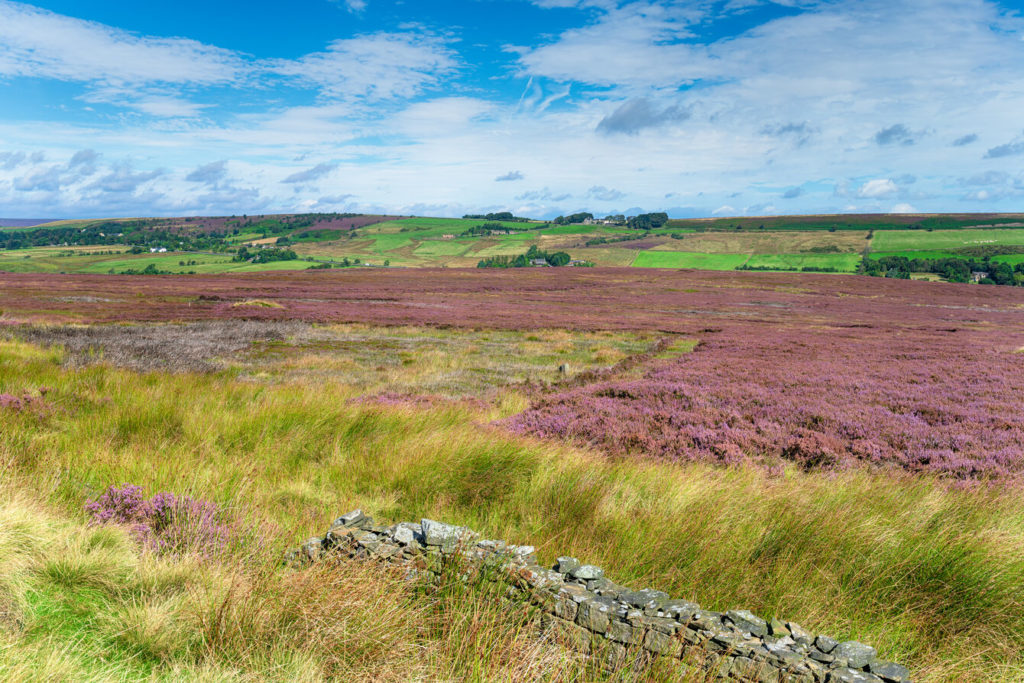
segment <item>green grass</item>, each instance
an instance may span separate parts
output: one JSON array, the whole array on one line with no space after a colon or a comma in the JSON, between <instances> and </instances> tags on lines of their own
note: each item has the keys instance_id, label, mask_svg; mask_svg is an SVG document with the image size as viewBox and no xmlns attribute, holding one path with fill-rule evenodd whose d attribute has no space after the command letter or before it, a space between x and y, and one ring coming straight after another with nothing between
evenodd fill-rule
<instances>
[{"instance_id":1,"label":"green grass","mask_svg":"<svg viewBox=\"0 0 1024 683\"><path fill-rule=\"evenodd\" d=\"M691 252L653 251L642 251L637 254L631 266L637 267L658 268L689 268L709 270L731 270L747 261L749 256L745 254L714 254Z\"/></svg>"},{"instance_id":2,"label":"green grass","mask_svg":"<svg viewBox=\"0 0 1024 683\"><path fill-rule=\"evenodd\" d=\"M878 258L890 256L894 256L903 257L909 259L931 259L954 258L964 258L955 253L947 251L935 250L926 250L922 251L871 251L870 258Z\"/></svg>"},{"instance_id":3,"label":"green grass","mask_svg":"<svg viewBox=\"0 0 1024 683\"><path fill-rule=\"evenodd\" d=\"M857 254L779 254L777 255L753 255L747 260L745 265L753 267L774 267L783 269L811 267L822 268L834 268L840 272L853 272L862 258Z\"/></svg>"},{"instance_id":4,"label":"green grass","mask_svg":"<svg viewBox=\"0 0 1024 683\"><path fill-rule=\"evenodd\" d=\"M452 240L448 241L442 240L428 240L420 243L413 251L414 255L420 257L443 256L461 256L472 246L473 242L465 240Z\"/></svg>"},{"instance_id":5,"label":"green grass","mask_svg":"<svg viewBox=\"0 0 1024 683\"><path fill-rule=\"evenodd\" d=\"M1008 255L1001 255L992 257L992 261L999 262L1005 262L1015 266L1016 265L1024 262L1024 254L1012 254Z\"/></svg>"},{"instance_id":6,"label":"green grass","mask_svg":"<svg viewBox=\"0 0 1024 683\"><path fill-rule=\"evenodd\" d=\"M871 245L873 250L879 252L919 251L934 251L991 245L1024 245L1024 229L972 229L968 230L900 231L889 231L876 233Z\"/></svg>"}]
</instances>

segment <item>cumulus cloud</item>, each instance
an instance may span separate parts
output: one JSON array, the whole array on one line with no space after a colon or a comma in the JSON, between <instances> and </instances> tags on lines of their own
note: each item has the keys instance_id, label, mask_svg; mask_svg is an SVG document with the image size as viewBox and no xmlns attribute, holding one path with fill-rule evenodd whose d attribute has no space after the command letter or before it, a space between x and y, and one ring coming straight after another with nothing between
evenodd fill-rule
<instances>
[{"instance_id":1,"label":"cumulus cloud","mask_svg":"<svg viewBox=\"0 0 1024 683\"><path fill-rule=\"evenodd\" d=\"M165 174L161 169L135 172L127 163L116 167L109 173L98 179L90 188L106 193L123 194L136 192L141 186Z\"/></svg>"},{"instance_id":2,"label":"cumulus cloud","mask_svg":"<svg viewBox=\"0 0 1024 683\"><path fill-rule=\"evenodd\" d=\"M915 207L907 203L900 203L895 205L890 209L889 213L896 214L909 214L920 213Z\"/></svg>"},{"instance_id":3,"label":"cumulus cloud","mask_svg":"<svg viewBox=\"0 0 1024 683\"><path fill-rule=\"evenodd\" d=\"M972 133L960 137L953 141L953 146L965 146L973 143L978 140L978 135Z\"/></svg>"},{"instance_id":4,"label":"cumulus cloud","mask_svg":"<svg viewBox=\"0 0 1024 683\"><path fill-rule=\"evenodd\" d=\"M880 130L874 135L875 142L879 145L885 145L898 144L910 146L914 144L914 137L910 130L903 124L896 124Z\"/></svg>"},{"instance_id":5,"label":"cumulus cloud","mask_svg":"<svg viewBox=\"0 0 1024 683\"><path fill-rule=\"evenodd\" d=\"M282 182L292 184L312 182L330 173L336 168L336 164L330 163L321 163L311 168L296 172L286 177Z\"/></svg>"},{"instance_id":6,"label":"cumulus cloud","mask_svg":"<svg viewBox=\"0 0 1024 683\"><path fill-rule=\"evenodd\" d=\"M791 140L798 145L806 143L810 138L814 131L808 123L804 122L797 123L792 122L781 124L772 124L763 126L760 131L761 135Z\"/></svg>"},{"instance_id":7,"label":"cumulus cloud","mask_svg":"<svg viewBox=\"0 0 1024 683\"><path fill-rule=\"evenodd\" d=\"M803 195L803 189L800 187L793 187L788 189L782 194L782 198L787 199L794 199L799 197Z\"/></svg>"},{"instance_id":8,"label":"cumulus cloud","mask_svg":"<svg viewBox=\"0 0 1024 683\"><path fill-rule=\"evenodd\" d=\"M511 171L495 178L495 182L505 182L516 181L524 179L524 175L519 171Z\"/></svg>"},{"instance_id":9,"label":"cumulus cloud","mask_svg":"<svg viewBox=\"0 0 1024 683\"><path fill-rule=\"evenodd\" d=\"M227 174L226 160L220 160L201 165L185 176L185 181L214 185L224 180Z\"/></svg>"},{"instance_id":10,"label":"cumulus cloud","mask_svg":"<svg viewBox=\"0 0 1024 683\"><path fill-rule=\"evenodd\" d=\"M865 182L858 190L857 196L863 198L878 198L890 196L897 193L899 190L898 186L890 179L876 179Z\"/></svg>"},{"instance_id":11,"label":"cumulus cloud","mask_svg":"<svg viewBox=\"0 0 1024 683\"><path fill-rule=\"evenodd\" d=\"M991 171L991 170L967 177L959 178L959 184L966 186L981 186L1000 185L1009 182L1010 178L1010 174L1000 171Z\"/></svg>"},{"instance_id":12,"label":"cumulus cloud","mask_svg":"<svg viewBox=\"0 0 1024 683\"><path fill-rule=\"evenodd\" d=\"M621 105L613 112L602 119L597 126L596 131L607 135L619 133L634 135L646 128L652 128L684 121L692 115L686 108L679 105L673 105L663 108L658 107L646 98L637 98L626 102Z\"/></svg>"}]
</instances>

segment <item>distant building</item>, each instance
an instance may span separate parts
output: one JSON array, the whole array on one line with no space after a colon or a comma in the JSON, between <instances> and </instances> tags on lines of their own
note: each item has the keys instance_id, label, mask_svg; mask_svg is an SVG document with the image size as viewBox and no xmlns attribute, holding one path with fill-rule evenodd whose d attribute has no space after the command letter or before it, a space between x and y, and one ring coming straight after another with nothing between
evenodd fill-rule
<instances>
[{"instance_id":1,"label":"distant building","mask_svg":"<svg viewBox=\"0 0 1024 683\"><path fill-rule=\"evenodd\" d=\"M977 284L983 279L989 278L989 273L982 271L975 271L971 273L971 279L973 283Z\"/></svg>"},{"instance_id":2,"label":"distant building","mask_svg":"<svg viewBox=\"0 0 1024 683\"><path fill-rule=\"evenodd\" d=\"M455 235L453 234L442 234L441 237L446 240L454 239Z\"/></svg>"},{"instance_id":3,"label":"distant building","mask_svg":"<svg viewBox=\"0 0 1024 683\"><path fill-rule=\"evenodd\" d=\"M544 259L532 259L530 262L532 266L545 267L549 266L548 262Z\"/></svg>"}]
</instances>

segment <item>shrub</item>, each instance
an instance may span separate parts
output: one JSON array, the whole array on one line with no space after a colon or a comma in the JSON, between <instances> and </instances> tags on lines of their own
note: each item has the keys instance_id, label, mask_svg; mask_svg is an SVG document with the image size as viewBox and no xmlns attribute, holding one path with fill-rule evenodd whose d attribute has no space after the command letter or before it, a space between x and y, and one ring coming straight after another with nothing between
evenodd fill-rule
<instances>
[{"instance_id":1,"label":"shrub","mask_svg":"<svg viewBox=\"0 0 1024 683\"><path fill-rule=\"evenodd\" d=\"M86 503L85 508L90 515L92 524L117 524L128 525L136 539L144 546L160 554L178 554L189 552L212 554L224 549L229 541L229 527L220 521L224 512L214 503L184 495L179 496L168 492L160 492L146 500L142 487L126 483L119 487L112 485L97 499Z\"/></svg>"}]
</instances>

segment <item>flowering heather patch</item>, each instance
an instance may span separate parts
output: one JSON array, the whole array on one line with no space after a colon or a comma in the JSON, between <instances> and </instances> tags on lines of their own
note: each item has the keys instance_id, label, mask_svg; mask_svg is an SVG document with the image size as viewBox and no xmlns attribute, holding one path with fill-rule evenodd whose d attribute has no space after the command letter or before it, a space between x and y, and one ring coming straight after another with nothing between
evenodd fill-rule
<instances>
[{"instance_id":1,"label":"flowering heather patch","mask_svg":"<svg viewBox=\"0 0 1024 683\"><path fill-rule=\"evenodd\" d=\"M504 422L513 431L545 437L570 437L618 454L647 454L670 459L707 461L728 464L754 458L771 466L788 460L806 469L834 469L864 463L937 473L965 480L1020 474L1024 468L1024 396L1018 381L1024 374L1024 355L997 348L975 348L969 334L929 331L882 333L873 328L789 329L766 330L745 326L712 335L692 353L653 367L640 379L606 381L543 397L529 410Z\"/></svg>"},{"instance_id":2,"label":"flowering heather patch","mask_svg":"<svg viewBox=\"0 0 1024 683\"><path fill-rule=\"evenodd\" d=\"M160 554L176 554L190 551L211 554L223 549L229 541L229 527L221 522L224 513L216 504L185 495L179 496L166 492L157 493L148 499L144 497L142 486L123 484L120 488L112 485L97 499L86 504L85 509L90 514L92 523L101 524L110 523L128 525L136 539L146 547Z\"/></svg>"},{"instance_id":3,"label":"flowering heather patch","mask_svg":"<svg viewBox=\"0 0 1024 683\"><path fill-rule=\"evenodd\" d=\"M39 396L34 396L30 392L26 391L19 395L8 393L0 393L0 410L9 410L17 412L32 409L46 409L50 407L44 397L48 390L44 387L39 389Z\"/></svg>"}]
</instances>

